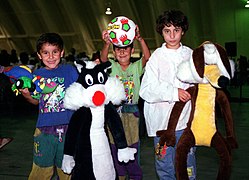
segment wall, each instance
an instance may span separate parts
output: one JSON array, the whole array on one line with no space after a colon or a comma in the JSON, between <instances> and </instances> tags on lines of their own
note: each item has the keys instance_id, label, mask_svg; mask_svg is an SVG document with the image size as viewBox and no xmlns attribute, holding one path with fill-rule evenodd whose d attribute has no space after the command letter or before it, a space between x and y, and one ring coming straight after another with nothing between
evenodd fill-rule
<instances>
[{"instance_id":1,"label":"wall","mask_svg":"<svg viewBox=\"0 0 249 180\"><path fill-rule=\"evenodd\" d=\"M225 47L225 42L236 42L237 44L237 59L241 54L249 58L249 8L245 8L246 0L218 0L220 1L209 0L203 1L195 0L193 4L189 3L189 7L185 8L189 17L190 25L189 31L184 40L184 42L194 48L201 44L203 41L208 40L218 43Z\"/></svg>"}]
</instances>

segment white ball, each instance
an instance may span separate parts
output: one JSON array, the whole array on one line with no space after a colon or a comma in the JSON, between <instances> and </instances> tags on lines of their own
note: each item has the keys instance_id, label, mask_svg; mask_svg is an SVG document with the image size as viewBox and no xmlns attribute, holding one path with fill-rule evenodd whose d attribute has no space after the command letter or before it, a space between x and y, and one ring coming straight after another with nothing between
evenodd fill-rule
<instances>
[{"instance_id":1,"label":"white ball","mask_svg":"<svg viewBox=\"0 0 249 180\"><path fill-rule=\"evenodd\" d=\"M110 37L110 41L116 46L120 47L124 47L129 45L134 41L135 35L136 25L133 21L128 18L124 16L117 16L119 17L115 17L108 25L108 27L107 29Z\"/></svg>"}]
</instances>

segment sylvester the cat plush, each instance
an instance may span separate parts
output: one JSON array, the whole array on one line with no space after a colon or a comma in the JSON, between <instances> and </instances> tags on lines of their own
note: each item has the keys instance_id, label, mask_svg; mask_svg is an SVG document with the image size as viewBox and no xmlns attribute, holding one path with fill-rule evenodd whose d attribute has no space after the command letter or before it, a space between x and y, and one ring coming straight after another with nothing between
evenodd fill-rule
<instances>
[{"instance_id":1,"label":"sylvester the cat plush","mask_svg":"<svg viewBox=\"0 0 249 180\"><path fill-rule=\"evenodd\" d=\"M178 69L177 76L181 81L193 83L193 86L186 90L191 94L191 101L192 107L190 117L186 127L177 145L175 162L176 172L176 176L178 180L189 180L187 169L187 155L191 147L196 146L205 146L214 148L218 154L220 159L217 180L227 180L230 178L232 161L231 150L238 147L237 141L236 141L232 116L229 100L222 88L226 87L232 77L231 67L226 52L223 47L215 43L207 41L193 51L191 60L180 64ZM169 121L168 130L157 131L157 135L161 137L159 143L161 147L166 143L167 146L175 146L175 129L178 119L185 104L184 102L178 101L173 107ZM225 126L226 138L220 133L216 126L215 107L216 103L220 106L225 122Z\"/></svg>"},{"instance_id":2,"label":"sylvester the cat plush","mask_svg":"<svg viewBox=\"0 0 249 180\"><path fill-rule=\"evenodd\" d=\"M127 147L127 144L121 120L113 104L117 105L121 103L125 98L124 88L121 82L116 77L108 77L107 69L111 68L111 63L107 62L96 65L94 62L88 61L81 64L75 63L79 73L79 77L77 81L70 86L66 91L64 101L65 107L72 110L76 110L71 119L68 128L65 141L64 152L64 156L62 164L62 168L64 172L69 174L72 173L72 179L76 179L80 180L84 179L91 180L115 180L116 175L108 139L105 130L105 121L110 128L114 138L115 143L118 148L118 160L125 163L130 160L134 160L134 154L136 153L136 149Z\"/></svg>"}]
</instances>

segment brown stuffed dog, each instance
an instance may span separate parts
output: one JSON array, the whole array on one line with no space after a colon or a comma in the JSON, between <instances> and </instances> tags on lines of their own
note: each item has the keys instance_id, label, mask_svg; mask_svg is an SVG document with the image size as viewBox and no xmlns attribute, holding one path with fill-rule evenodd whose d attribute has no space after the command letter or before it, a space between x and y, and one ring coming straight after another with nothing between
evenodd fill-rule
<instances>
[{"instance_id":1,"label":"brown stuffed dog","mask_svg":"<svg viewBox=\"0 0 249 180\"><path fill-rule=\"evenodd\" d=\"M229 101L222 88L226 86L232 76L230 63L225 50L222 46L209 42L203 42L203 44L193 51L191 61L179 65L177 76L181 81L192 83L194 85L187 90L191 95L191 100L192 108L187 127L184 131L177 145L176 156L175 158L176 174L178 180L189 180L187 170L187 155L191 147L196 146L202 146L213 147L217 152L220 158L220 164L217 179L228 180L230 176L231 168L231 149L238 147L234 131L232 115ZM161 147L166 143L167 146L175 146L175 128L182 110L185 104L186 103L180 101L174 104L171 114L167 130L158 131L157 135L161 137L159 143ZM216 102L221 107L221 111L224 117L226 133L226 140L218 130L216 126L215 107Z\"/></svg>"}]
</instances>

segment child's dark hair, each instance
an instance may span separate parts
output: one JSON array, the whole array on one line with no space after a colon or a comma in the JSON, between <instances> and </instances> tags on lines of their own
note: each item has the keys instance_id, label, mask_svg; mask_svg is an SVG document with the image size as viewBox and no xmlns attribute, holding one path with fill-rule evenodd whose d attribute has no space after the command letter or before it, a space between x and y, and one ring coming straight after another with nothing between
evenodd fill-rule
<instances>
[{"instance_id":1,"label":"child's dark hair","mask_svg":"<svg viewBox=\"0 0 249 180\"><path fill-rule=\"evenodd\" d=\"M115 48L124 48L131 47L131 50L134 46L134 43L133 42L129 45L124 47L120 47L116 46L113 44L113 50L115 50Z\"/></svg>"},{"instance_id":2,"label":"child's dark hair","mask_svg":"<svg viewBox=\"0 0 249 180\"><path fill-rule=\"evenodd\" d=\"M41 35L38 39L36 45L37 53L38 51L38 54L41 49L43 44L48 43L52 45L59 46L57 47L61 50L63 50L63 48L64 44L62 39L60 35L56 33L45 33Z\"/></svg>"},{"instance_id":3,"label":"child's dark hair","mask_svg":"<svg viewBox=\"0 0 249 180\"><path fill-rule=\"evenodd\" d=\"M181 11L177 10L169 10L164 12L163 13L163 14L158 17L156 21L156 31L161 35L162 35L162 31L165 26L170 27L168 26L172 25L176 27L181 27L184 33L185 32L189 29L188 28L189 25L187 17Z\"/></svg>"}]
</instances>

